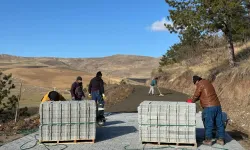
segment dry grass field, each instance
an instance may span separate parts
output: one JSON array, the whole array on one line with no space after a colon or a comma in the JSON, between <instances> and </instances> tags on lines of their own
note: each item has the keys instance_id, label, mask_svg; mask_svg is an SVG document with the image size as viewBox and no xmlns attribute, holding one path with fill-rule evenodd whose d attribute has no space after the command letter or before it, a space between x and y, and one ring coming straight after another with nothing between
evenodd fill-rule
<instances>
[{"instance_id":1,"label":"dry grass field","mask_svg":"<svg viewBox=\"0 0 250 150\"><path fill-rule=\"evenodd\" d=\"M44 94L56 87L56 90L63 94L63 96L70 100L70 96L69 90L71 85L75 80L77 76L83 76L83 84L85 88L88 85L90 80L94 77L97 71L102 71L103 77L105 83L110 84L119 83L122 79L130 77L139 78L147 78L151 76L152 69L158 66L158 61L159 59L151 57L136 56L124 55L117 55L108 57L100 58L89 58L85 59L71 58L42 58L20 57L8 55L0 55L0 71L6 74L12 73L14 82L16 85L16 89L11 93L15 94L19 94L20 87L20 83L23 83L21 99L20 103L21 107L29 106L30 107L39 107L40 101Z\"/></svg>"}]
</instances>

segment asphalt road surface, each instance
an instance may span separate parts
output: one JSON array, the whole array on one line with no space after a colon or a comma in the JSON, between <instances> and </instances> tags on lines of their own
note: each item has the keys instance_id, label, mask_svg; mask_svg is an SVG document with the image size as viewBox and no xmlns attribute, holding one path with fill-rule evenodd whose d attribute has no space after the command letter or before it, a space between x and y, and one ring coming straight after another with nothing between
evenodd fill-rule
<instances>
[{"instance_id":1,"label":"asphalt road surface","mask_svg":"<svg viewBox=\"0 0 250 150\"><path fill-rule=\"evenodd\" d=\"M137 112L137 108L141 102L146 101L144 100L157 101L186 101L188 97L188 96L182 93L177 92L170 90L160 88L161 91L164 96L160 97L159 94L158 90L155 88L155 94L157 95L151 96L148 95L149 87L143 86L135 86L135 89L133 93L126 99L105 110L107 112Z\"/></svg>"}]
</instances>

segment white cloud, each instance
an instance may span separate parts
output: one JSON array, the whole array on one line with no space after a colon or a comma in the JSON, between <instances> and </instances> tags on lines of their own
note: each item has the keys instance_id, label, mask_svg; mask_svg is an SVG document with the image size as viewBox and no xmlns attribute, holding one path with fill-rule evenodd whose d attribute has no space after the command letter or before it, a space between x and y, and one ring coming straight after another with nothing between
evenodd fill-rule
<instances>
[{"instance_id":1,"label":"white cloud","mask_svg":"<svg viewBox=\"0 0 250 150\"><path fill-rule=\"evenodd\" d=\"M148 28L152 31L168 31L168 29L163 25L166 24L171 24L172 25L173 24L172 21L167 21L167 19L166 18L162 18L162 20L158 21L156 21Z\"/></svg>"}]
</instances>

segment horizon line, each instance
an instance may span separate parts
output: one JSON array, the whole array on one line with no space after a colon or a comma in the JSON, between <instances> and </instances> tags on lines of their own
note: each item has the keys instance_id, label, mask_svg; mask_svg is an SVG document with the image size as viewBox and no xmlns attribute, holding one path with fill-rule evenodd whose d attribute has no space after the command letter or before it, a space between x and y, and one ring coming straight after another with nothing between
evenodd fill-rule
<instances>
[{"instance_id":1,"label":"horizon line","mask_svg":"<svg viewBox=\"0 0 250 150\"><path fill-rule=\"evenodd\" d=\"M157 58L156 59L163 57L161 56L156 57L152 56L139 55L131 54L117 54L105 56L90 57L69 57L53 56L24 56L9 54L3 53L1 54L0 52L0 56L5 56L16 57L31 58L55 58L70 59L79 59L83 58L82 59L86 58L84 59L99 58L111 57L116 56L132 56L145 57Z\"/></svg>"}]
</instances>

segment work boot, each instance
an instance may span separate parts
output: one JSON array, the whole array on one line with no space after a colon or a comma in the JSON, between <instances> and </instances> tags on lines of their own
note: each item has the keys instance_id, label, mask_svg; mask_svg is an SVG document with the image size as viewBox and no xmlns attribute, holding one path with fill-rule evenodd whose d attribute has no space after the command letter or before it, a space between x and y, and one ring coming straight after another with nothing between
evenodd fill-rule
<instances>
[{"instance_id":1,"label":"work boot","mask_svg":"<svg viewBox=\"0 0 250 150\"><path fill-rule=\"evenodd\" d=\"M204 146L205 145L211 146L212 144L212 140L206 139L203 141Z\"/></svg>"},{"instance_id":2,"label":"work boot","mask_svg":"<svg viewBox=\"0 0 250 150\"><path fill-rule=\"evenodd\" d=\"M215 142L218 144L223 146L225 144L223 139L219 139Z\"/></svg>"}]
</instances>

